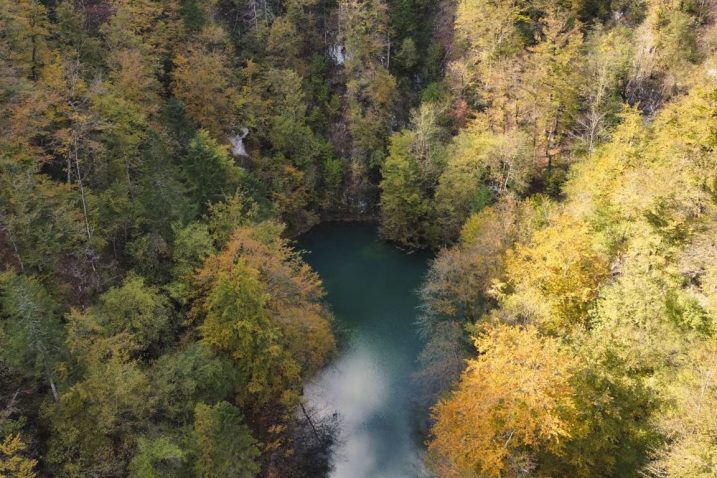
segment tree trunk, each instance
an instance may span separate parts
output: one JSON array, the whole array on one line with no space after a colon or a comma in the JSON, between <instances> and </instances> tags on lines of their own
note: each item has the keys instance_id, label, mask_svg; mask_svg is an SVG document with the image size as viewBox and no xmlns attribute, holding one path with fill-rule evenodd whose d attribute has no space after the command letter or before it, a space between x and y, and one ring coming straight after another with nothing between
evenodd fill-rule
<instances>
[{"instance_id":1,"label":"tree trunk","mask_svg":"<svg viewBox=\"0 0 717 478\"><path fill-rule=\"evenodd\" d=\"M301 408L303 413L311 427L318 444L320 444L321 440L317 430L313 422L304 406L303 402L301 402L300 405Z\"/></svg>"}]
</instances>

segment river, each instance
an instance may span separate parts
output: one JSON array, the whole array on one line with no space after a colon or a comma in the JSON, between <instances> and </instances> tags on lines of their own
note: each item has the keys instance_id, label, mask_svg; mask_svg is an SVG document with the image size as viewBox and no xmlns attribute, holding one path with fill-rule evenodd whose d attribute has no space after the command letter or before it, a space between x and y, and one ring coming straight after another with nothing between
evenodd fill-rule
<instances>
[{"instance_id":1,"label":"river","mask_svg":"<svg viewBox=\"0 0 717 478\"><path fill-rule=\"evenodd\" d=\"M415 293L427 268L427 256L419 254L407 255L379 239L375 226L359 224L327 223L316 227L300 238L297 245L306 252L305 259L322 277L329 301L336 317L336 324L342 338L339 356L305 391L310 404L322 414L339 413L341 418L340 439L333 453L334 469L330 478L415 478L425 476L421 458L422 446L416 431L416 411L412 399L416 394L410 377L416 369L416 359L422 345L415 328L416 308L419 303Z\"/></svg>"}]
</instances>

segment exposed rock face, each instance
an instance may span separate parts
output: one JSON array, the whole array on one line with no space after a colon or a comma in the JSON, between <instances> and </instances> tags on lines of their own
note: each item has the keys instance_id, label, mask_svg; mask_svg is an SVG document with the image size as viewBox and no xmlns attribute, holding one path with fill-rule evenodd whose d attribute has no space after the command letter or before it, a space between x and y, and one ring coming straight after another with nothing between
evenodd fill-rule
<instances>
[{"instance_id":1,"label":"exposed rock face","mask_svg":"<svg viewBox=\"0 0 717 478\"><path fill-rule=\"evenodd\" d=\"M345 63L346 57L345 47L342 45L332 45L329 50L330 57L331 57L335 64L339 65L343 65Z\"/></svg>"},{"instance_id":2,"label":"exposed rock face","mask_svg":"<svg viewBox=\"0 0 717 478\"><path fill-rule=\"evenodd\" d=\"M231 146L231 153L236 159L241 158L249 156L244 145L243 140L247 136L249 132L248 128L242 127L240 132L229 138Z\"/></svg>"}]
</instances>

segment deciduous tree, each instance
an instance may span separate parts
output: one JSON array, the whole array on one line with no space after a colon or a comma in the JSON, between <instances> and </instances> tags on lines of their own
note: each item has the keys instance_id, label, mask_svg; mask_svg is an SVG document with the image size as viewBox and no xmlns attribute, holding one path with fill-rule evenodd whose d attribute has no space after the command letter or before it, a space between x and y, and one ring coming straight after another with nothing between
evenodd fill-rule
<instances>
[{"instance_id":1,"label":"deciduous tree","mask_svg":"<svg viewBox=\"0 0 717 478\"><path fill-rule=\"evenodd\" d=\"M570 438L575 420L574 388L571 382L576 365L575 358L554 339L543 337L533 327L523 328L502 325L487 328L486 332L474 341L480 355L470 361L453 396L439 403L434 409L436 423L432 429L433 437L429 444L432 466L444 477L518 477L534 471L539 465L535 460L535 450L546 450L559 454L564 442Z\"/></svg>"}]
</instances>

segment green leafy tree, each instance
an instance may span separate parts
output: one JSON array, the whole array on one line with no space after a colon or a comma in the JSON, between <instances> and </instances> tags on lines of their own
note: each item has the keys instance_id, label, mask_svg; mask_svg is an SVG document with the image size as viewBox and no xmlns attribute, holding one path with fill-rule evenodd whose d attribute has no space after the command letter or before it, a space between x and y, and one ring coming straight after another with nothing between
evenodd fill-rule
<instances>
[{"instance_id":1,"label":"green leafy tree","mask_svg":"<svg viewBox=\"0 0 717 478\"><path fill-rule=\"evenodd\" d=\"M433 208L431 202L431 198L427 196L422 187L418 162L412 156L413 133L403 132L392 135L389 154L382 167L381 198L382 224L382 232L386 237L394 240L403 245L414 248L420 247L426 243L429 236L433 218Z\"/></svg>"},{"instance_id":2,"label":"green leafy tree","mask_svg":"<svg viewBox=\"0 0 717 478\"><path fill-rule=\"evenodd\" d=\"M234 362L230 359L217 354L206 344L200 341L174 351L167 351L153 363L149 373L156 390L157 400L156 410L168 419L168 423L186 425L191 423L194 411L194 406L197 402L214 403L221 400L233 398L237 390L244 385Z\"/></svg>"},{"instance_id":3,"label":"green leafy tree","mask_svg":"<svg viewBox=\"0 0 717 478\"><path fill-rule=\"evenodd\" d=\"M385 139L389 131L390 112L393 105L396 82L393 76L387 71L388 53L388 25L387 4L382 0L373 0L365 2L356 0L340 0L338 8L342 34L342 42L346 52L345 68L347 76L346 82L348 106L346 117L351 138L351 158L348 195L350 200L367 201L370 197L371 184L370 177L385 156Z\"/></svg>"},{"instance_id":4,"label":"green leafy tree","mask_svg":"<svg viewBox=\"0 0 717 478\"><path fill-rule=\"evenodd\" d=\"M590 232L583 224L573 222L563 217L556 220L555 226L536 231L532 236L530 245L518 244L506 254L507 295L499 295L504 312L533 322L548 332L568 331L573 327L579 327L588 323L588 313L598 294L599 287L609 274L606 258L592 248Z\"/></svg>"},{"instance_id":5,"label":"green leafy tree","mask_svg":"<svg viewBox=\"0 0 717 478\"><path fill-rule=\"evenodd\" d=\"M146 285L142 277L130 274L123 282L121 287L113 288L104 293L99 299L99 303L92 311L96 317L97 324L102 328L104 334L111 336L123 333L129 334L139 350L145 350L161 341L167 339L167 334L171 332L171 314L167 300L156 288Z\"/></svg>"},{"instance_id":6,"label":"green leafy tree","mask_svg":"<svg viewBox=\"0 0 717 478\"><path fill-rule=\"evenodd\" d=\"M12 272L5 272L0 275L0 310L4 320L0 321L0 340L2 344L0 355L2 362L14 372L35 379L42 379L47 382L55 401L59 400L56 372L56 368L65 351L63 340L65 332L59 315L58 306L36 277L18 275Z\"/></svg>"},{"instance_id":7,"label":"green leafy tree","mask_svg":"<svg viewBox=\"0 0 717 478\"><path fill-rule=\"evenodd\" d=\"M23 76L34 79L38 78L43 63L49 54L47 46L47 37L49 33L49 27L46 7L42 3L31 0L23 0L21 1L3 1L1 5L0 24L6 33L2 41L4 49L9 54L2 60L9 68L17 68Z\"/></svg>"},{"instance_id":8,"label":"green leafy tree","mask_svg":"<svg viewBox=\"0 0 717 478\"><path fill-rule=\"evenodd\" d=\"M204 131L199 131L191 141L188 146L186 154L182 157L181 162L186 183L190 185L190 194L199 206L201 211L206 211L210 203L222 200L226 196L230 196L234 194L239 185L242 175L241 171L227 153L226 149L221 146Z\"/></svg>"},{"instance_id":9,"label":"green leafy tree","mask_svg":"<svg viewBox=\"0 0 717 478\"><path fill-rule=\"evenodd\" d=\"M204 342L215 349L226 353L236 361L242 374L245 389L241 392L243 401L253 396L259 401L266 401L279 392L288 384L297 379L298 367L291 358L287 356L281 345L280 338L281 331L271 322L267 306L268 298L265 286L260 280L259 271L248 266L241 258L237 262L226 265L224 270L219 269L211 279L206 297L201 302L197 312L205 316L200 329Z\"/></svg>"},{"instance_id":10,"label":"green leafy tree","mask_svg":"<svg viewBox=\"0 0 717 478\"><path fill-rule=\"evenodd\" d=\"M260 469L256 461L259 455L259 451L256 440L252 436L250 431L244 423L240 410L226 402L220 402L212 406L200 403L195 407L195 419L192 440L196 460L194 466L197 476L208 478L230 477L243 478L252 478L256 476Z\"/></svg>"},{"instance_id":11,"label":"green leafy tree","mask_svg":"<svg viewBox=\"0 0 717 478\"><path fill-rule=\"evenodd\" d=\"M443 147L441 143L445 136L445 131L439 123L441 113L437 105L426 103L413 115L412 129L392 135L388 155L382 166L381 198L382 232L384 236L401 244L413 248L424 247L434 241L436 236L434 211L432 197L445 161Z\"/></svg>"},{"instance_id":12,"label":"green leafy tree","mask_svg":"<svg viewBox=\"0 0 717 478\"><path fill-rule=\"evenodd\" d=\"M48 422L52 435L48 442L47 463L54 476L75 476L84 473L108 475L127 475L127 468L140 436L146 431L153 408L152 385L138 363L130 359L129 352L133 347L131 340L123 335L107 338L100 336L87 318L76 313L69 316L71 351L82 360L84 373L80 380L62 393L58 407L45 407L42 414Z\"/></svg>"},{"instance_id":13,"label":"green leafy tree","mask_svg":"<svg viewBox=\"0 0 717 478\"><path fill-rule=\"evenodd\" d=\"M237 229L231 239L219 254L209 257L195 279L202 292L194 304L193 315L203 320L199 329L206 344L234 359L239 367L244 385L238 391L241 401L256 404L263 404L278 400L288 405L297 398L296 384L300 383L299 377L312 375L323 365L334 344L327 314L319 302L323 295L320 280L285 243L279 236L281 230L273 223L264 223L252 228L246 227Z\"/></svg>"},{"instance_id":14,"label":"green leafy tree","mask_svg":"<svg viewBox=\"0 0 717 478\"><path fill-rule=\"evenodd\" d=\"M3 171L0 175L0 229L9 245L15 265L20 271L32 272L45 274L58 270L63 255L72 254L82 257L87 238L80 205L72 188L64 184L58 184L39 173L40 163L18 150L18 145L3 150L0 154L0 167Z\"/></svg>"},{"instance_id":15,"label":"green leafy tree","mask_svg":"<svg viewBox=\"0 0 717 478\"><path fill-rule=\"evenodd\" d=\"M138 451L130 463L129 470L129 476L133 478L160 478L177 474L187 453L169 439L165 437L161 437L152 440L146 439L140 439L138 445Z\"/></svg>"},{"instance_id":16,"label":"green leafy tree","mask_svg":"<svg viewBox=\"0 0 717 478\"><path fill-rule=\"evenodd\" d=\"M177 225L173 228L175 235L173 250L173 265L171 270L174 281L165 286L172 298L185 306L193 296L192 278L196 270L200 268L206 258L216 251L207 225L200 223L191 223L184 227Z\"/></svg>"},{"instance_id":17,"label":"green leafy tree","mask_svg":"<svg viewBox=\"0 0 717 478\"><path fill-rule=\"evenodd\" d=\"M232 74L228 66L228 60L223 51L216 49L211 52L196 44L189 44L174 59L173 81L172 85L175 96L184 103L190 116L200 127L205 128L215 137L220 138L226 133L231 121L230 116L234 107L233 103L236 93L231 85Z\"/></svg>"}]
</instances>

